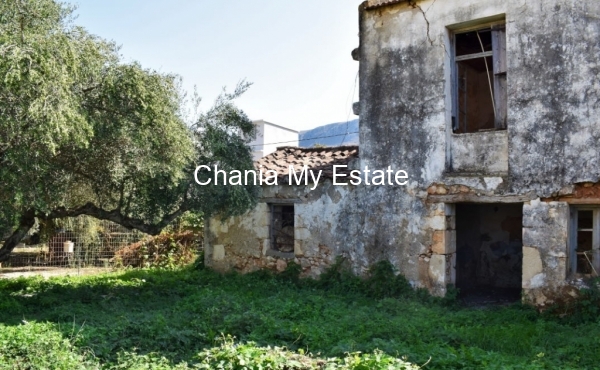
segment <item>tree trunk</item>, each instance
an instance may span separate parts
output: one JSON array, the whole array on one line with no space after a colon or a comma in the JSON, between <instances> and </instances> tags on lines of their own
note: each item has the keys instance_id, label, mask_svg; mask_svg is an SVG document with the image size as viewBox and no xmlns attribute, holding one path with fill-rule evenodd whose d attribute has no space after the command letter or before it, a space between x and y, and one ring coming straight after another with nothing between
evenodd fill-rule
<instances>
[{"instance_id":1,"label":"tree trunk","mask_svg":"<svg viewBox=\"0 0 600 370\"><path fill-rule=\"evenodd\" d=\"M19 225L9 238L5 241L3 245L0 249L0 262L7 261L12 251L25 236L27 233L35 223L35 214L34 210L29 210L23 214L19 223Z\"/></svg>"}]
</instances>

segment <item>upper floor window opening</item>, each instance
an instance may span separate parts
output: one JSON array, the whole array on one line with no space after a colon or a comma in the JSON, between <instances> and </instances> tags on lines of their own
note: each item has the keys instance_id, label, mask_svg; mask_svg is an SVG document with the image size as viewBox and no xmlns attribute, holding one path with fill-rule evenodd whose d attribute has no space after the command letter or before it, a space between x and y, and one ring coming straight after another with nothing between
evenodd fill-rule
<instances>
[{"instance_id":1,"label":"upper floor window opening","mask_svg":"<svg viewBox=\"0 0 600 370\"><path fill-rule=\"evenodd\" d=\"M507 96L506 75L506 33L504 24L497 24L466 31L459 31L453 34L453 106L452 127L454 133L469 133L492 130L499 130L506 129Z\"/></svg>"}]
</instances>

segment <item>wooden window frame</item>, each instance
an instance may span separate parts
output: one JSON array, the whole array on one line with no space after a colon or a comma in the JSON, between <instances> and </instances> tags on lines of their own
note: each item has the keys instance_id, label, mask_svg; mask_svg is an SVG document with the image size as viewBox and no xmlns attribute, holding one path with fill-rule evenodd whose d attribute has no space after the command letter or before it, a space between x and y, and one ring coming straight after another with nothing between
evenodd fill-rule
<instances>
[{"instance_id":1,"label":"wooden window frame","mask_svg":"<svg viewBox=\"0 0 600 370\"><path fill-rule=\"evenodd\" d=\"M468 131L460 131L462 122L459 122L459 100L460 88L458 78L458 62L466 60L491 56L493 60L491 73L493 77L493 88L494 92L493 97L495 108L494 130L506 130L507 126L507 82L506 77L507 73L506 54L506 25L505 21L498 22L486 23L453 31L450 38L452 47L451 60L452 72L451 70L452 86L452 131L457 134L472 133ZM456 36L464 33L483 30L491 29L492 35L492 51L488 51L458 56L456 56L457 45Z\"/></svg>"},{"instance_id":2,"label":"wooden window frame","mask_svg":"<svg viewBox=\"0 0 600 370\"><path fill-rule=\"evenodd\" d=\"M591 261L592 271L596 270L596 274L600 274L600 260L596 260L593 258L594 252L598 255L600 255L600 205L596 206L570 206L570 225L568 233L569 237L568 242L568 276L574 276L578 275L577 270L577 263L578 231L592 231L592 256L589 256ZM578 218L579 211L593 211L592 229L582 229L578 227ZM581 252L578 254L585 253L586 252Z\"/></svg>"}]
</instances>

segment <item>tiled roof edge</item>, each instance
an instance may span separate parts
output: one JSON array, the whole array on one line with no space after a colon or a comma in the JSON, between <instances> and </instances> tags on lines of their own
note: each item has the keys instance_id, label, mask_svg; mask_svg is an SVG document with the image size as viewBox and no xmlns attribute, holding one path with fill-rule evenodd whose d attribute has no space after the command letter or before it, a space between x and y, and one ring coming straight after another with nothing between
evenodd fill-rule
<instances>
[{"instance_id":1,"label":"tiled roof edge","mask_svg":"<svg viewBox=\"0 0 600 370\"><path fill-rule=\"evenodd\" d=\"M380 0L376 1L366 1L365 10L370 10L385 6L404 2L408 2L410 0Z\"/></svg>"},{"instance_id":2,"label":"tiled roof edge","mask_svg":"<svg viewBox=\"0 0 600 370\"><path fill-rule=\"evenodd\" d=\"M321 147L311 147L305 148L293 146L286 146L278 147L277 146L276 151L288 149L291 149L305 151L316 152L314 151L320 152L325 151L350 150L359 149L359 145L345 145L343 146Z\"/></svg>"}]
</instances>

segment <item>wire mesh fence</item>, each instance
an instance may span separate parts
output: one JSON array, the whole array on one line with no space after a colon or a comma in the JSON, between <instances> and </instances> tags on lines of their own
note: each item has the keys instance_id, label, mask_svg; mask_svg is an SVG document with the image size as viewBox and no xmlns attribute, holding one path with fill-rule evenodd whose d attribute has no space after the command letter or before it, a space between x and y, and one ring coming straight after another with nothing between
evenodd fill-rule
<instances>
[{"instance_id":1,"label":"wire mesh fence","mask_svg":"<svg viewBox=\"0 0 600 370\"><path fill-rule=\"evenodd\" d=\"M74 218L67 218L56 221L52 225L44 227L36 224L25 239L12 252L9 259L1 264L0 274L27 273L21 275L42 274L51 274L60 270L69 273L81 274L127 267L168 267L191 263L202 250L202 228L199 222L194 223L184 218L177 219L158 236L153 236L134 230L130 230L115 223L86 216L81 216Z\"/></svg>"}]
</instances>

